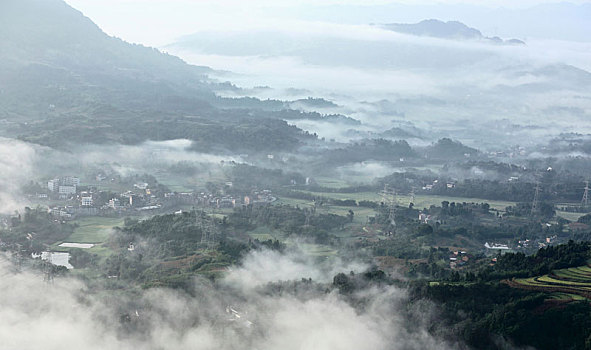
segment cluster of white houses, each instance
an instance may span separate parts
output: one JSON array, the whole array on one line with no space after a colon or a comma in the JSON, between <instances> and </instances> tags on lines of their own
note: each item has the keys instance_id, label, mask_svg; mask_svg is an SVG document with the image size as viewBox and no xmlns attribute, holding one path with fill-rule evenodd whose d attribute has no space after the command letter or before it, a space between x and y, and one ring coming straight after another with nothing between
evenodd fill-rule
<instances>
[{"instance_id":1,"label":"cluster of white houses","mask_svg":"<svg viewBox=\"0 0 591 350\"><path fill-rule=\"evenodd\" d=\"M64 176L52 179L47 182L47 187L49 191L49 196L45 195L43 198L66 200L58 205L49 207L49 211L56 219L65 220L71 220L78 216L93 216L128 215L134 212L152 211L167 208L174 208L180 205L188 205L217 208L231 208L241 205L255 205L273 202L275 198L270 190L254 190L246 195L236 196L226 194L218 195L207 192L170 192L166 193L160 192L155 193L146 182L135 183L129 190L109 198L104 198L105 192L97 191L91 188L80 188L80 178L72 176ZM39 194L37 194L38 198L42 198Z\"/></svg>"},{"instance_id":2,"label":"cluster of white houses","mask_svg":"<svg viewBox=\"0 0 591 350\"><path fill-rule=\"evenodd\" d=\"M78 177L68 176L63 176L65 177L56 178L48 181L47 187L50 192L55 194L59 194L59 197L63 199L70 195L77 194L77 188L80 184L80 180Z\"/></svg>"}]
</instances>

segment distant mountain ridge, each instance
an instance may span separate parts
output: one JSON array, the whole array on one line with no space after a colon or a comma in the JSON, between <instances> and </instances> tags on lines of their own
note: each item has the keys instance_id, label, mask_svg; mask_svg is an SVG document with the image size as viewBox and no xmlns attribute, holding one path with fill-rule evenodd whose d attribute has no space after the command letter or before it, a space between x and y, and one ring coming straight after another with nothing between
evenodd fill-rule
<instances>
[{"instance_id":1,"label":"distant mountain ridge","mask_svg":"<svg viewBox=\"0 0 591 350\"><path fill-rule=\"evenodd\" d=\"M486 37L478 30L468 26L458 21L450 21L446 22L435 19L429 19L413 24L401 23L379 24L378 27L396 32L401 33L419 36L425 36L445 39L466 40L483 40L498 44L522 45L525 44L522 40L514 39L504 40L498 37Z\"/></svg>"}]
</instances>

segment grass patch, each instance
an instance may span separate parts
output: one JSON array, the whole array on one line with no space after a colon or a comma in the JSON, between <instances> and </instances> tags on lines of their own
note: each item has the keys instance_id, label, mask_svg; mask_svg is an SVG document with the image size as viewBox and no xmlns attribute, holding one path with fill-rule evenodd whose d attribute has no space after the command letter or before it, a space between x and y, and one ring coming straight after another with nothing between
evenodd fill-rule
<instances>
[{"instance_id":1,"label":"grass patch","mask_svg":"<svg viewBox=\"0 0 591 350\"><path fill-rule=\"evenodd\" d=\"M80 243L90 243L99 244L107 241L111 233L111 229L115 226L122 226L124 220L121 218L93 217L86 217L73 222L79 225L69 237L63 242Z\"/></svg>"},{"instance_id":2,"label":"grass patch","mask_svg":"<svg viewBox=\"0 0 591 350\"><path fill-rule=\"evenodd\" d=\"M515 202L505 201L490 200L479 198L453 197L434 195L427 195L421 194L419 195L415 195L415 208L427 208L432 205L436 205L440 206L442 201L446 201L460 203L464 202L471 203L471 202L478 203L487 202L492 209L504 210L507 206L511 206L516 204ZM350 199L358 201L365 201L382 202L382 196L377 192L338 193L326 192L300 191L302 192L311 194L316 196L334 199L345 200ZM410 202L410 195L397 195L398 206L408 206Z\"/></svg>"},{"instance_id":3,"label":"grass patch","mask_svg":"<svg viewBox=\"0 0 591 350\"><path fill-rule=\"evenodd\" d=\"M306 255L317 257L329 257L336 256L338 251L330 246L321 244L304 243L300 243L298 246L301 248Z\"/></svg>"},{"instance_id":4,"label":"grass patch","mask_svg":"<svg viewBox=\"0 0 591 350\"><path fill-rule=\"evenodd\" d=\"M570 221L575 222L582 216L587 215L584 213L567 212L561 211L556 211L556 215Z\"/></svg>"},{"instance_id":5,"label":"grass patch","mask_svg":"<svg viewBox=\"0 0 591 350\"><path fill-rule=\"evenodd\" d=\"M255 229L246 233L253 239L257 239L260 241L265 241L270 239L273 240L282 240L284 235L283 233L277 230L272 229L267 226L259 226Z\"/></svg>"}]
</instances>

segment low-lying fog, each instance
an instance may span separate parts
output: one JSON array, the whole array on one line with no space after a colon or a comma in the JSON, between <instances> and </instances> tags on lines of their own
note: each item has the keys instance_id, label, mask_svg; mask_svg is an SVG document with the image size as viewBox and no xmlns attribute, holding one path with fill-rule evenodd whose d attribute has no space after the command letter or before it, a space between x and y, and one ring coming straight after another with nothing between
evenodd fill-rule
<instances>
[{"instance_id":1,"label":"low-lying fog","mask_svg":"<svg viewBox=\"0 0 591 350\"><path fill-rule=\"evenodd\" d=\"M335 105L291 104L292 108L331 114L342 114L363 122L355 129L377 131L395 126L397 121L403 120L436 135L456 137L474 146L476 140L493 145L500 140L522 144L562 132L591 132L590 127L585 122L591 115L591 44L540 39L529 39L525 45L500 45L481 40L442 39L401 34L369 25L345 25L313 22L305 26L286 25L282 27L227 31L206 31L186 36L164 49L195 64L202 64L233 73L220 73L218 79L231 81L244 89L240 91L219 91L223 96L252 96L290 101L311 97L327 99ZM355 138L344 133L352 127L334 122L329 126L296 120L296 125L327 138L349 140ZM511 129L491 133L490 124ZM470 133L465 130L466 120L470 120ZM523 131L535 126L543 129Z\"/></svg>"},{"instance_id":2,"label":"low-lying fog","mask_svg":"<svg viewBox=\"0 0 591 350\"><path fill-rule=\"evenodd\" d=\"M72 175L93 177L100 173L111 173L123 176L149 174L153 176L155 171L161 171L176 165L189 165L195 172L194 176L203 173L214 177L220 171L222 162L244 162L239 156L220 155L199 153L190 149L192 142L188 140L149 141L136 145L122 145L118 144L102 145L80 145L72 148L69 152L61 151L9 138L0 138L0 213L10 213L21 208L28 203L24 201L20 188L31 181L38 182L56 177L67 175Z\"/></svg>"},{"instance_id":3,"label":"low-lying fog","mask_svg":"<svg viewBox=\"0 0 591 350\"><path fill-rule=\"evenodd\" d=\"M336 291L329 293L301 280L311 278L313 282L331 283L333 274L340 272L349 273L353 268L358 273L362 265L344 264L338 261L326 264L319 264L291 254L283 255L275 252L264 251L253 253L246 257L242 265L231 270L226 277L215 285L205 280L195 279L195 297L176 291L155 288L139 292L133 299L114 294L104 297L87 294L86 285L72 279L57 279L50 285L43 281L43 274L27 271L16 275L6 257L0 257L0 275L3 281L0 285L0 336L2 349L133 349L257 349L262 350L295 349L447 349L453 347L427 333L426 326L433 318L429 305L414 306L410 311L405 305L406 295L404 290L396 287L375 287L360 291L354 298L364 301L363 307L355 307ZM291 287L280 293L274 292L269 283L280 283ZM299 287L288 281L300 281Z\"/></svg>"}]
</instances>

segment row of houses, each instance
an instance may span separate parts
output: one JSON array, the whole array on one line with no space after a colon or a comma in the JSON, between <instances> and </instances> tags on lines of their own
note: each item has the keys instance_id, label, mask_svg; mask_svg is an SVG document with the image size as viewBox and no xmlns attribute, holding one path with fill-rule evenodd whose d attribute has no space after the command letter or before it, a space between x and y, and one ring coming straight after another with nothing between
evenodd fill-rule
<instances>
[{"instance_id":1,"label":"row of houses","mask_svg":"<svg viewBox=\"0 0 591 350\"><path fill-rule=\"evenodd\" d=\"M471 261L472 257L472 256L467 253L466 251L453 251L450 255L449 260L450 268L453 269L459 268L463 267Z\"/></svg>"},{"instance_id":2,"label":"row of houses","mask_svg":"<svg viewBox=\"0 0 591 350\"><path fill-rule=\"evenodd\" d=\"M439 183L439 180L434 180L431 184L427 184L422 187L422 190L428 191L433 190L433 188L440 186L444 186L449 189L452 189L456 187L456 183L454 182L447 182L443 185Z\"/></svg>"}]
</instances>

